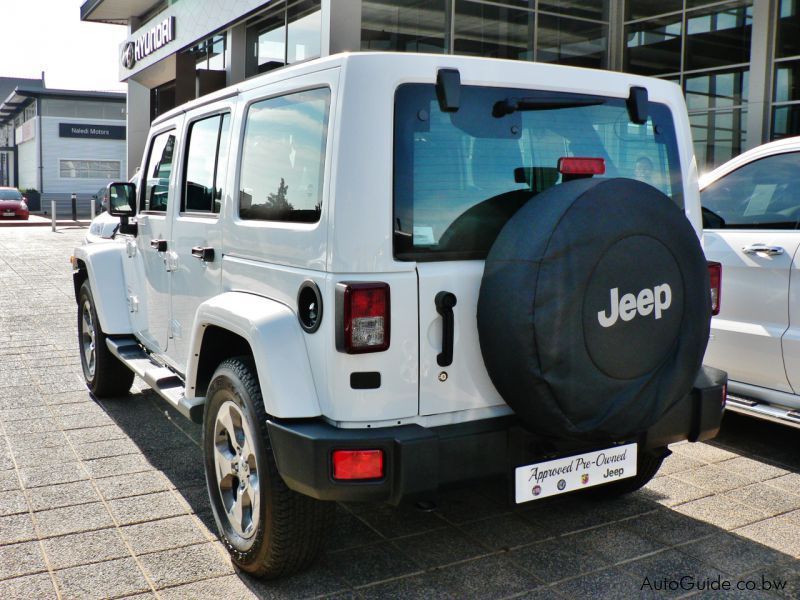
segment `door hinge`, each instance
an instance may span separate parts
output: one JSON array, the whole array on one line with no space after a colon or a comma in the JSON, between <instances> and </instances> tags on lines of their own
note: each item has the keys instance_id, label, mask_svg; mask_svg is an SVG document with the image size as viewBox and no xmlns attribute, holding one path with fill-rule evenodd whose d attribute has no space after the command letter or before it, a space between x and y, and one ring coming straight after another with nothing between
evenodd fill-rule
<instances>
[{"instance_id":1,"label":"door hinge","mask_svg":"<svg viewBox=\"0 0 800 600\"><path fill-rule=\"evenodd\" d=\"M126 251L128 258L132 258L136 256L137 250L136 244L134 240L128 239L126 241Z\"/></svg>"},{"instance_id":2,"label":"door hinge","mask_svg":"<svg viewBox=\"0 0 800 600\"><path fill-rule=\"evenodd\" d=\"M182 327L179 321L173 319L170 322L170 332L169 337L172 338L182 339Z\"/></svg>"},{"instance_id":3,"label":"door hinge","mask_svg":"<svg viewBox=\"0 0 800 600\"><path fill-rule=\"evenodd\" d=\"M133 295L128 295L129 313L137 313L139 309L139 301L137 296Z\"/></svg>"}]
</instances>

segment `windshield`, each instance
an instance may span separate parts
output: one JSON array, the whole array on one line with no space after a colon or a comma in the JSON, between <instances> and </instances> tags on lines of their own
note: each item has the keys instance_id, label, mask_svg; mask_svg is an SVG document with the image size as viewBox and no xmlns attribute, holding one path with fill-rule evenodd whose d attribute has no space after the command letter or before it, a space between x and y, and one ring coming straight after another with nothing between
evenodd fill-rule
<instances>
[{"instance_id":1,"label":"windshield","mask_svg":"<svg viewBox=\"0 0 800 600\"><path fill-rule=\"evenodd\" d=\"M22 194L18 190L14 189L0 189L0 200L22 200Z\"/></svg>"},{"instance_id":2,"label":"windshield","mask_svg":"<svg viewBox=\"0 0 800 600\"><path fill-rule=\"evenodd\" d=\"M562 182L557 163L561 157L592 157L605 159L605 178L629 177L650 183L683 207L681 171L671 114L666 106L650 102L648 122L641 125L631 123L624 99L540 92L531 90L462 86L459 111L447 113L440 110L433 84L406 84L399 87L395 96L394 252L397 259L414 260L484 259L502 226L530 197Z\"/></svg>"}]
</instances>

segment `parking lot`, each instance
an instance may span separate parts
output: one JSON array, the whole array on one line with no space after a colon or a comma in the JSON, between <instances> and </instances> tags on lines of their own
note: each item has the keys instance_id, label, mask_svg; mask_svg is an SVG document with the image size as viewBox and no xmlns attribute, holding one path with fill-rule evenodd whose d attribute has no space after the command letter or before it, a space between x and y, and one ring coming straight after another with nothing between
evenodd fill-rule
<instances>
[{"instance_id":1,"label":"parking lot","mask_svg":"<svg viewBox=\"0 0 800 600\"><path fill-rule=\"evenodd\" d=\"M100 403L89 397L82 380L75 331L75 308L69 259L71 248L82 239L85 229L5 228L0 231L0 559L0 598L113 598L117 597L206 598L489 598L764 597L800 598L800 431L728 414L718 439L709 444L677 444L658 476L646 489L614 502L565 497L511 507L505 482L488 482L444 492L435 511L423 511L413 506L340 505L325 554L309 572L278 582L257 581L235 571L217 538L205 489L198 426L186 421L141 384L129 397ZM728 584L730 592L707 589Z\"/></svg>"}]
</instances>

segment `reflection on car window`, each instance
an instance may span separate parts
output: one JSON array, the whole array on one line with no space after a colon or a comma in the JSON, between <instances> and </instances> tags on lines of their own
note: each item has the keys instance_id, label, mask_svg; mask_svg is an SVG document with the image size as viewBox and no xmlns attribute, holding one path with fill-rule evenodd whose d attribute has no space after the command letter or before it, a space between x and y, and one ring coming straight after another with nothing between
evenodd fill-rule
<instances>
[{"instance_id":1,"label":"reflection on car window","mask_svg":"<svg viewBox=\"0 0 800 600\"><path fill-rule=\"evenodd\" d=\"M637 178L659 189L683 207L681 170L671 114L666 106L651 101L647 123L632 124L624 99L561 93L555 102L552 94L533 90L462 86L460 108L455 112L441 112L433 84L406 84L399 87L395 99L395 176L394 180L395 220L395 256L415 260L484 259L502 226L530 197L563 182L557 166L562 157L591 157L604 159L606 171L601 177ZM499 103L507 103L510 98L528 100L528 107L509 112L497 111Z\"/></svg>"},{"instance_id":2,"label":"reflection on car window","mask_svg":"<svg viewBox=\"0 0 800 600\"><path fill-rule=\"evenodd\" d=\"M325 160L330 91L324 88L269 99L252 105L248 111L241 165L239 208L240 218L313 223L319 221L322 199L322 182Z\"/></svg>"},{"instance_id":3,"label":"reflection on car window","mask_svg":"<svg viewBox=\"0 0 800 600\"><path fill-rule=\"evenodd\" d=\"M800 215L800 193L796 184L797 173L800 168L800 153L792 152L767 157L745 165L713 182L702 191L701 200L704 211L705 227L711 229L731 228L760 229L796 229Z\"/></svg>"},{"instance_id":4,"label":"reflection on car window","mask_svg":"<svg viewBox=\"0 0 800 600\"><path fill-rule=\"evenodd\" d=\"M145 171L144 204L143 209L150 211L166 211L168 203L169 180L172 171L175 136L173 132L164 132L153 138Z\"/></svg>"},{"instance_id":5,"label":"reflection on car window","mask_svg":"<svg viewBox=\"0 0 800 600\"><path fill-rule=\"evenodd\" d=\"M189 133L182 211L219 213L221 202L228 143L229 115L225 114L211 117L192 123Z\"/></svg>"},{"instance_id":6,"label":"reflection on car window","mask_svg":"<svg viewBox=\"0 0 800 600\"><path fill-rule=\"evenodd\" d=\"M0 200L22 200L22 194L16 189L0 189Z\"/></svg>"}]
</instances>

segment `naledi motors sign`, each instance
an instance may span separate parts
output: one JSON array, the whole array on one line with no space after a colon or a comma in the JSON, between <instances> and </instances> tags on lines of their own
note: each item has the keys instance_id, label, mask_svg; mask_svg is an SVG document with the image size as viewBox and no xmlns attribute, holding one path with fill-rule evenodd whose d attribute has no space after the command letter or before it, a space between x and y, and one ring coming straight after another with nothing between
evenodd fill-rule
<instances>
[{"instance_id":1,"label":"naledi motors sign","mask_svg":"<svg viewBox=\"0 0 800 600\"><path fill-rule=\"evenodd\" d=\"M87 138L117 140L124 140L126 133L126 126L84 124L64 123L59 123L59 137L66 138Z\"/></svg>"},{"instance_id":2,"label":"naledi motors sign","mask_svg":"<svg viewBox=\"0 0 800 600\"><path fill-rule=\"evenodd\" d=\"M164 46L175 39L175 16L164 19L138 37L124 45L121 58L122 64L126 69L132 69L136 63Z\"/></svg>"}]
</instances>

